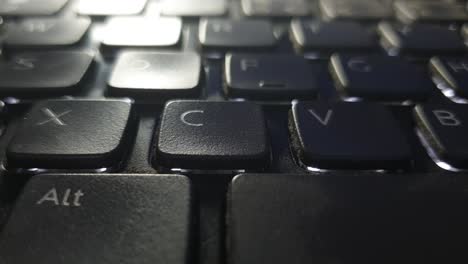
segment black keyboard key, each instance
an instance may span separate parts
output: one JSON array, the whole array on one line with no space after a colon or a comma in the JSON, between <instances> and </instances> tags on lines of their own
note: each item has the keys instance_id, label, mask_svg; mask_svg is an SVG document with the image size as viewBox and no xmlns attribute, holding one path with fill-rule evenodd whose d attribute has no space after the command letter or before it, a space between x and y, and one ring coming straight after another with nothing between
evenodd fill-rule
<instances>
[{"instance_id":1,"label":"black keyboard key","mask_svg":"<svg viewBox=\"0 0 468 264\"><path fill-rule=\"evenodd\" d=\"M315 98L322 84L319 79L326 71L326 65L319 65L318 63L310 64L303 57L288 55L258 55L236 54L229 54L226 58L225 70L227 86L227 94L231 97L245 98L264 99L289 100L297 98Z\"/></svg>"},{"instance_id":2,"label":"black keyboard key","mask_svg":"<svg viewBox=\"0 0 468 264\"><path fill-rule=\"evenodd\" d=\"M383 105L363 103L337 103L333 104L314 102L299 102L293 106L290 118L290 124L292 144L297 156L303 165L309 167L327 169L401 169L409 166L411 159L411 151L404 134L390 111Z\"/></svg>"},{"instance_id":3,"label":"black keyboard key","mask_svg":"<svg viewBox=\"0 0 468 264\"><path fill-rule=\"evenodd\" d=\"M463 41L458 32L451 29L433 25L423 24L415 24L402 26L398 26L385 22L381 22L378 27L378 31L381 37L381 41L384 47L388 49L392 49L400 52L404 54L421 55L429 55L449 53L463 53L466 48Z\"/></svg>"},{"instance_id":4,"label":"black keyboard key","mask_svg":"<svg viewBox=\"0 0 468 264\"><path fill-rule=\"evenodd\" d=\"M157 18L135 17L116 17L109 20L105 28L105 32L103 37L102 44L105 48L134 47L151 47L172 46L177 44L181 37L182 25L182 21L180 18L172 17Z\"/></svg>"},{"instance_id":5,"label":"black keyboard key","mask_svg":"<svg viewBox=\"0 0 468 264\"><path fill-rule=\"evenodd\" d=\"M463 37L465 41L468 39L468 24L464 24L462 27L461 32Z\"/></svg>"},{"instance_id":6,"label":"black keyboard key","mask_svg":"<svg viewBox=\"0 0 468 264\"><path fill-rule=\"evenodd\" d=\"M174 101L168 103L165 107L162 117L157 144L157 153L154 158L155 163L168 168L197 169L261 169L266 166L269 155L269 147L267 143L267 134L265 121L261 107L249 102L219 102L197 101Z\"/></svg>"},{"instance_id":7,"label":"black keyboard key","mask_svg":"<svg viewBox=\"0 0 468 264\"><path fill-rule=\"evenodd\" d=\"M42 168L65 169L90 169L111 168L119 166L128 147L128 141L132 130L131 103L125 101L109 100L50 100L40 102L34 105L18 129L7 150L8 166L16 168Z\"/></svg>"},{"instance_id":8,"label":"black keyboard key","mask_svg":"<svg viewBox=\"0 0 468 264\"><path fill-rule=\"evenodd\" d=\"M468 15L463 4L448 3L441 1L397 1L395 4L396 16L402 21L406 23L421 22L426 23L434 23L455 22L460 23L468 21Z\"/></svg>"},{"instance_id":9,"label":"black keyboard key","mask_svg":"<svg viewBox=\"0 0 468 264\"><path fill-rule=\"evenodd\" d=\"M97 16L104 16L127 15L136 15L141 13L144 9L148 0L92 0L91 0L79 0L77 7L77 12L82 15Z\"/></svg>"},{"instance_id":10,"label":"black keyboard key","mask_svg":"<svg viewBox=\"0 0 468 264\"><path fill-rule=\"evenodd\" d=\"M215 16L220 16L225 14L227 10L227 4L226 0L163 0L161 11L163 15L170 16L196 17Z\"/></svg>"},{"instance_id":11,"label":"black keyboard key","mask_svg":"<svg viewBox=\"0 0 468 264\"><path fill-rule=\"evenodd\" d=\"M109 81L110 93L117 96L129 96L141 99L159 99L171 97L180 97L193 95L197 93L201 74L201 59L199 55L195 53L172 53L150 52L125 52L119 55L116 64Z\"/></svg>"},{"instance_id":12,"label":"black keyboard key","mask_svg":"<svg viewBox=\"0 0 468 264\"><path fill-rule=\"evenodd\" d=\"M343 50L365 50L367 51L376 47L376 42L373 35L366 29L359 24L354 22L342 21L320 22L322 21L306 21L297 19L292 22L291 27L294 43L303 51L326 51L331 52Z\"/></svg>"},{"instance_id":13,"label":"black keyboard key","mask_svg":"<svg viewBox=\"0 0 468 264\"><path fill-rule=\"evenodd\" d=\"M393 15L393 13L391 5L391 1L387 0L376 0L372 1L362 0L320 0L319 5L323 15L329 19L346 19L370 21L376 21L384 19L390 19Z\"/></svg>"},{"instance_id":14,"label":"black keyboard key","mask_svg":"<svg viewBox=\"0 0 468 264\"><path fill-rule=\"evenodd\" d=\"M0 61L0 92L0 96L29 97L61 95L69 95L74 93L80 88L79 85L84 78L93 60L93 55L86 52L37 52L35 53L24 53L14 56L7 61Z\"/></svg>"},{"instance_id":15,"label":"black keyboard key","mask_svg":"<svg viewBox=\"0 0 468 264\"><path fill-rule=\"evenodd\" d=\"M60 11L66 4L69 0L0 0L0 15L7 16L31 16L52 15Z\"/></svg>"},{"instance_id":16,"label":"black keyboard key","mask_svg":"<svg viewBox=\"0 0 468 264\"><path fill-rule=\"evenodd\" d=\"M8 27L7 37L3 44L8 48L14 49L31 48L57 48L63 46L69 46L78 43L83 37L87 31L91 23L90 19L85 17L79 17L75 18L50 18L26 19L18 23L10 24Z\"/></svg>"},{"instance_id":17,"label":"black keyboard key","mask_svg":"<svg viewBox=\"0 0 468 264\"><path fill-rule=\"evenodd\" d=\"M231 184L228 200L227 218L228 256L232 263L241 264L263 263L274 264L302 264L306 263L363 264L413 264L466 263L468 259L466 252L466 245L468 213L466 207L468 200L468 182L465 174L440 175L436 174L419 175L368 173L341 174L331 172L326 174L313 174L301 175L281 174L271 175L249 174L236 177Z\"/></svg>"},{"instance_id":18,"label":"black keyboard key","mask_svg":"<svg viewBox=\"0 0 468 264\"><path fill-rule=\"evenodd\" d=\"M279 17L304 16L311 14L311 5L308 1L304 0L291 0L287 1L279 0L242 0L241 2L244 13L248 16L261 16L272 17L270 16Z\"/></svg>"},{"instance_id":19,"label":"black keyboard key","mask_svg":"<svg viewBox=\"0 0 468 264\"><path fill-rule=\"evenodd\" d=\"M439 57L435 57L430 60L430 67L433 74L437 77L442 80L447 84L453 89L455 90L456 94L464 97L468 98L468 89L465 85L468 81L468 59L459 58Z\"/></svg>"},{"instance_id":20,"label":"black keyboard key","mask_svg":"<svg viewBox=\"0 0 468 264\"><path fill-rule=\"evenodd\" d=\"M357 97L374 100L393 101L397 101L414 100L418 101L427 99L431 96L435 88L425 71L399 58L383 56L359 56L336 54L332 56L330 68L334 77L337 88L347 97Z\"/></svg>"},{"instance_id":21,"label":"black keyboard key","mask_svg":"<svg viewBox=\"0 0 468 264\"><path fill-rule=\"evenodd\" d=\"M148 264L152 263L185 264L190 255L191 217L191 187L188 179L182 176L146 175L136 175L56 174L35 176L28 182L18 200L10 218L0 237L0 263L23 264L35 263L40 264L62 263L73 264L96 263L131 263Z\"/></svg>"},{"instance_id":22,"label":"black keyboard key","mask_svg":"<svg viewBox=\"0 0 468 264\"><path fill-rule=\"evenodd\" d=\"M415 109L415 114L419 130L421 131L422 135L427 141L440 159L456 167L463 168L468 168L468 140L466 136L468 132L466 124L468 124L468 106L455 104L437 105L426 104L424 105L418 105Z\"/></svg>"},{"instance_id":23,"label":"black keyboard key","mask_svg":"<svg viewBox=\"0 0 468 264\"><path fill-rule=\"evenodd\" d=\"M251 48L270 47L276 45L276 40L274 36L272 23L261 20L239 20L217 19L205 19L200 21L200 41L203 46L211 48Z\"/></svg>"}]
</instances>

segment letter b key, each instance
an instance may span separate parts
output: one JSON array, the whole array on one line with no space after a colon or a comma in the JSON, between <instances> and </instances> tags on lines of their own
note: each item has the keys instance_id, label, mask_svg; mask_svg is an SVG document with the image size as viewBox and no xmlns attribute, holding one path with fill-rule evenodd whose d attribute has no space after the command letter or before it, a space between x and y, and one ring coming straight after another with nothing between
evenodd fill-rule
<instances>
[{"instance_id":1,"label":"letter b key","mask_svg":"<svg viewBox=\"0 0 468 264\"><path fill-rule=\"evenodd\" d=\"M468 136L467 138L468 130L464 124L467 120L468 116L468 106L459 104L435 105L425 104L427 105L418 105L414 110L420 135L423 141L426 145L437 156L436 158L449 164L453 167L462 168L468 168Z\"/></svg>"}]
</instances>

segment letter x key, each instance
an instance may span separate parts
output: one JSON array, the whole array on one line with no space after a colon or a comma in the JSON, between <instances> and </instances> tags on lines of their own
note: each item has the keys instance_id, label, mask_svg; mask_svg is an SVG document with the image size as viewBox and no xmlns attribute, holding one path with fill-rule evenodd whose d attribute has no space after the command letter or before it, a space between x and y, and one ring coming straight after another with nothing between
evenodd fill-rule
<instances>
[{"instance_id":1,"label":"letter x key","mask_svg":"<svg viewBox=\"0 0 468 264\"><path fill-rule=\"evenodd\" d=\"M24 120L18 126L15 135L10 142L7 151L8 167L17 168L76 169L88 169L111 168L119 166L123 157L126 144L132 125L131 110L132 104L126 101L114 100L73 100L60 99L41 101L34 104Z\"/></svg>"},{"instance_id":2,"label":"letter x key","mask_svg":"<svg viewBox=\"0 0 468 264\"><path fill-rule=\"evenodd\" d=\"M56 124L61 126L65 126L67 124L62 120L60 118L72 112L72 110L67 110L58 114L54 113L51 109L47 108L42 108L41 111L44 115L48 117L49 118L36 124L37 126L41 126L46 124L52 122Z\"/></svg>"}]
</instances>

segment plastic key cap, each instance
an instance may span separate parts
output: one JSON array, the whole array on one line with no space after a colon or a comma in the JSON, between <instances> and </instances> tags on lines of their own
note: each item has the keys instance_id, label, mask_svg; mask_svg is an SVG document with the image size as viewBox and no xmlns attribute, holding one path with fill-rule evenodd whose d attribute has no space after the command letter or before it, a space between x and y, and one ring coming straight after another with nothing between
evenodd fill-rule
<instances>
[{"instance_id":1,"label":"plastic key cap","mask_svg":"<svg viewBox=\"0 0 468 264\"><path fill-rule=\"evenodd\" d=\"M455 167L468 169L468 138L465 136L468 132L466 124L468 124L468 109L467 105L449 104L440 105L436 104L423 104L416 107L414 112L418 127L421 135L428 145L437 156L436 158Z\"/></svg>"},{"instance_id":2,"label":"plastic key cap","mask_svg":"<svg viewBox=\"0 0 468 264\"><path fill-rule=\"evenodd\" d=\"M393 49L404 54L415 55L421 55L425 56L429 55L453 53L463 53L466 49L466 48L462 39L458 32L441 26L426 24L416 24L400 26L389 24L391 23L383 22L378 25L378 32L381 37L381 41L383 46L388 49Z\"/></svg>"},{"instance_id":3,"label":"plastic key cap","mask_svg":"<svg viewBox=\"0 0 468 264\"><path fill-rule=\"evenodd\" d=\"M58 12L67 4L68 0L0 0L0 15L5 16L33 16L52 15Z\"/></svg>"},{"instance_id":4,"label":"plastic key cap","mask_svg":"<svg viewBox=\"0 0 468 264\"><path fill-rule=\"evenodd\" d=\"M175 264L186 264L191 255L190 226L192 221L191 198L191 186L189 180L183 176L111 174L56 174L52 175L39 175L28 182L18 200L9 221L0 236L0 263L23 264L35 263L40 264L63 263L72 264L95 263L105 264L116 263L125 263L152 264L156 263Z\"/></svg>"},{"instance_id":5,"label":"plastic key cap","mask_svg":"<svg viewBox=\"0 0 468 264\"><path fill-rule=\"evenodd\" d=\"M412 152L405 135L389 109L382 105L366 103L336 103L300 102L293 105L289 121L290 132L292 141L292 147L303 166L322 169L405 169L411 165Z\"/></svg>"},{"instance_id":6,"label":"plastic key cap","mask_svg":"<svg viewBox=\"0 0 468 264\"><path fill-rule=\"evenodd\" d=\"M197 93L201 74L201 59L199 55L195 53L143 52L132 52L128 51L120 54L118 58L114 69L109 80L110 94L118 96L129 96L140 99L160 99L177 96L180 97L193 95ZM182 74L185 78L179 78Z\"/></svg>"},{"instance_id":7,"label":"plastic key cap","mask_svg":"<svg viewBox=\"0 0 468 264\"><path fill-rule=\"evenodd\" d=\"M20 125L7 150L8 166L15 168L41 168L64 169L91 169L114 168L119 167L128 149L126 144L130 142L134 125L130 102L113 100L49 100L40 102L34 105L26 117Z\"/></svg>"},{"instance_id":8,"label":"plastic key cap","mask_svg":"<svg viewBox=\"0 0 468 264\"><path fill-rule=\"evenodd\" d=\"M76 18L60 18L62 19L52 18L26 19L21 21L20 23L10 24L8 28L7 37L4 43L7 49L41 48L55 48L77 44L83 37L90 26L91 22L89 18L85 17L80 17Z\"/></svg>"},{"instance_id":9,"label":"plastic key cap","mask_svg":"<svg viewBox=\"0 0 468 264\"><path fill-rule=\"evenodd\" d=\"M423 23L441 23L445 22L449 23L454 22L462 23L468 20L468 15L463 4L449 3L441 1L396 1L395 4L396 16L402 21L406 23L420 22Z\"/></svg>"},{"instance_id":10,"label":"plastic key cap","mask_svg":"<svg viewBox=\"0 0 468 264\"><path fill-rule=\"evenodd\" d=\"M280 264L329 263L378 264L415 264L464 263L468 262L465 240L468 235L468 214L466 207L468 200L468 181L465 174L431 174L419 175L411 174L353 173L330 173L301 175L283 174L249 174L236 177L231 184L228 200L227 219L228 257L233 264L250 264L257 263Z\"/></svg>"},{"instance_id":11,"label":"plastic key cap","mask_svg":"<svg viewBox=\"0 0 468 264\"><path fill-rule=\"evenodd\" d=\"M183 169L261 169L265 168L270 157L266 124L261 106L248 102L220 102L198 101L173 101L167 103L163 112L157 140L157 152L153 159L155 164L160 165L166 168Z\"/></svg>"},{"instance_id":12,"label":"plastic key cap","mask_svg":"<svg viewBox=\"0 0 468 264\"><path fill-rule=\"evenodd\" d=\"M450 88L454 89L457 95L459 95L468 98L468 88L465 83L468 83L468 60L463 58L443 57L433 57L430 61L430 68L433 74L440 79L450 86Z\"/></svg>"},{"instance_id":13,"label":"plastic key cap","mask_svg":"<svg viewBox=\"0 0 468 264\"><path fill-rule=\"evenodd\" d=\"M224 19L204 19L200 21L200 31L199 38L202 45L209 48L253 48L272 47L277 43L273 33L273 27L271 23L265 20L239 20L239 21Z\"/></svg>"},{"instance_id":14,"label":"plastic key cap","mask_svg":"<svg viewBox=\"0 0 468 264\"><path fill-rule=\"evenodd\" d=\"M346 19L353 20L372 21L376 21L384 19L388 19L392 17L393 13L391 5L391 0L378 0L374 1L360 0L320 0L319 5L323 15L327 18L332 19Z\"/></svg>"},{"instance_id":15,"label":"plastic key cap","mask_svg":"<svg viewBox=\"0 0 468 264\"><path fill-rule=\"evenodd\" d=\"M311 7L310 3L305 0L291 0L287 1L279 0L241 0L242 9L247 16L272 17L283 17L300 16L304 16L309 15L311 11Z\"/></svg>"},{"instance_id":16,"label":"plastic key cap","mask_svg":"<svg viewBox=\"0 0 468 264\"><path fill-rule=\"evenodd\" d=\"M0 77L0 95L6 97L40 97L58 95L69 95L73 94L79 90L79 84L81 83L93 62L94 55L87 52L76 52L72 51L54 52L37 52L21 53L13 56L6 61L0 61Z\"/></svg>"},{"instance_id":17,"label":"plastic key cap","mask_svg":"<svg viewBox=\"0 0 468 264\"><path fill-rule=\"evenodd\" d=\"M326 65L318 63L310 63L302 57L291 55L263 55L241 54L227 54L225 62L227 93L230 97L265 99L288 100L299 98L314 98L323 84L320 79L326 72Z\"/></svg>"},{"instance_id":18,"label":"plastic key cap","mask_svg":"<svg viewBox=\"0 0 468 264\"><path fill-rule=\"evenodd\" d=\"M144 9L148 0L130 0L132 1L124 0L78 0L77 11L80 15L99 16L106 16L129 15L136 15L141 13Z\"/></svg>"},{"instance_id":19,"label":"plastic key cap","mask_svg":"<svg viewBox=\"0 0 468 264\"><path fill-rule=\"evenodd\" d=\"M311 21L307 21L296 19L291 23L291 28L295 43L299 46L301 50L324 51L334 52L342 50L363 50L368 51L376 47L376 42L373 35L358 23L347 21L333 21L329 22Z\"/></svg>"},{"instance_id":20,"label":"plastic key cap","mask_svg":"<svg viewBox=\"0 0 468 264\"><path fill-rule=\"evenodd\" d=\"M226 13L227 9L227 4L226 0L162 0L161 9L162 14L166 16L172 16L195 17L220 16Z\"/></svg>"},{"instance_id":21,"label":"plastic key cap","mask_svg":"<svg viewBox=\"0 0 468 264\"><path fill-rule=\"evenodd\" d=\"M108 20L104 31L102 43L103 47L109 49L125 47L158 47L173 46L177 44L181 38L182 24L182 20L177 17L163 17L159 18L145 17L115 17Z\"/></svg>"},{"instance_id":22,"label":"plastic key cap","mask_svg":"<svg viewBox=\"0 0 468 264\"><path fill-rule=\"evenodd\" d=\"M339 90L347 97L356 97L374 100L389 101L401 101L410 100L423 101L430 97L436 90L429 77L424 70L419 67L399 58L384 56L361 56L334 54L331 59L330 66L336 84Z\"/></svg>"}]
</instances>

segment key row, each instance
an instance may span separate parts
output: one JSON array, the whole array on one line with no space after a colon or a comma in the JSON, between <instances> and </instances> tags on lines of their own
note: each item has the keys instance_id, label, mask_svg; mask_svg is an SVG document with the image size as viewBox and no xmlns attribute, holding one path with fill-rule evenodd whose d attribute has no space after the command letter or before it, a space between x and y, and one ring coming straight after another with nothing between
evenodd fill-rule
<instances>
[{"instance_id":1,"label":"key row","mask_svg":"<svg viewBox=\"0 0 468 264\"><path fill-rule=\"evenodd\" d=\"M136 119L130 102L118 100L49 100L36 103L19 126L7 149L7 169L103 169L119 170L123 165L135 132ZM155 132L154 151L149 154L154 167L169 170L247 170L260 171L269 167L271 154L269 131L262 107L256 104L249 102L170 101L165 107ZM379 169L396 170L412 168L414 146L410 145L407 136L413 131L404 131L388 107L379 104L365 103L333 103L300 101L293 104L289 119L290 144L298 164L307 169ZM417 105L413 112L421 137L436 154L435 158L445 162L456 168L468 168L468 141L464 135L468 132L465 124L468 120L468 106L455 104L439 105Z\"/></svg>"},{"instance_id":2,"label":"key row","mask_svg":"<svg viewBox=\"0 0 468 264\"><path fill-rule=\"evenodd\" d=\"M468 235L466 205L468 201L466 174L431 174L421 175L368 173L354 174L334 173L301 175L289 174L244 174L233 178L228 193L222 193L219 199L226 202L226 214L218 214L221 232L208 234L212 240L222 241L226 238L227 258L234 264L262 263L281 264L287 263L296 264L321 262L332 263L422 263L467 262L465 240ZM197 234L206 231L198 224L198 191L187 177L175 175L101 174L43 174L31 178L19 196L9 218L0 235L0 262L5 264L52 263L141 263L189 264L200 249L196 246L201 238ZM211 221L209 226L218 225L218 221Z\"/></svg>"},{"instance_id":3,"label":"key row","mask_svg":"<svg viewBox=\"0 0 468 264\"><path fill-rule=\"evenodd\" d=\"M406 1L400 0L396 1L390 0L373 1L357 0L319 0L315 3L304 0L281 1L277 0L240 0L240 4L245 15L253 17L282 17L307 16L316 13L327 19L345 19L365 21L389 20L394 16L405 23L420 22L451 22L460 23L468 21L468 15L465 4L447 1ZM166 0L157 3L163 15L196 17L209 16L221 16L228 13L228 1L224 0ZM147 0L126 1L122 0L79 0L74 11L79 14L93 16L136 15L143 12L147 4ZM57 13L67 4L68 0L24 0L20 1L10 0L4 0L0 9L0 15L7 16L25 16L52 15ZM320 10L314 10L317 4Z\"/></svg>"},{"instance_id":4,"label":"key row","mask_svg":"<svg viewBox=\"0 0 468 264\"><path fill-rule=\"evenodd\" d=\"M399 102L406 101L424 101L440 93L431 79L431 75L439 81L443 82L457 97L468 98L468 90L463 84L468 78L468 60L454 57L433 57L427 68L417 64L412 64L402 58L374 55L364 56L345 54L333 54L329 63L318 60L307 60L301 56L233 53L226 56L224 70L225 83L216 84L220 92L223 88L226 98L239 98L259 100L289 101L293 99L310 99L323 97L327 90L336 91L342 99L357 98L368 100ZM202 73L202 59L195 53L153 52L127 51L119 55L109 77L106 95L117 97L131 97L138 100L158 102L173 98L199 98L205 84ZM67 52L33 52L16 55L6 61L0 61L0 93L1 97L32 98L79 94L92 73L90 69L93 64L93 54L84 52ZM179 78L182 73L185 78Z\"/></svg>"},{"instance_id":5,"label":"key row","mask_svg":"<svg viewBox=\"0 0 468 264\"><path fill-rule=\"evenodd\" d=\"M291 41L299 52L369 51L376 50L381 46L389 51L412 55L428 55L458 53L464 53L466 49L463 39L457 31L447 27L425 24L401 25L383 22L378 25L377 32L380 37L380 41L373 30L351 21L333 21L329 22L312 20L295 19L291 23ZM62 18L43 18L25 19L14 22L7 23L5 40L3 44L7 50L20 50L36 48L56 48L77 45L83 40L91 24L90 19L86 17L66 17ZM165 47L176 46L181 42L182 20L178 17L151 18L145 17L114 17L109 20L102 36L102 48L104 52L118 48L133 47ZM278 40L274 33L273 24L267 20L239 20L217 19L201 19L199 27L199 42L203 48L212 50L247 49L260 48L265 49L272 48L277 44ZM468 33L468 24L462 28L462 35L466 37Z\"/></svg>"}]
</instances>

